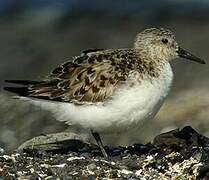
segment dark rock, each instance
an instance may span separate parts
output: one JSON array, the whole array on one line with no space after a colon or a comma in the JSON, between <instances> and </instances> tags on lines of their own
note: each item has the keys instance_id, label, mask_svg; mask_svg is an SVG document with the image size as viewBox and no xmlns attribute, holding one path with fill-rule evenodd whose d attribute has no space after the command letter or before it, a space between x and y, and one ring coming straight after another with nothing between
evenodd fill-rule
<instances>
[{"instance_id":1,"label":"dark rock","mask_svg":"<svg viewBox=\"0 0 209 180\"><path fill-rule=\"evenodd\" d=\"M155 154L153 153L157 152L157 150L155 146L150 143L149 143L145 145L141 144L135 144L132 146L127 147L128 153L133 154L141 155L144 154L149 154L147 153Z\"/></svg>"}]
</instances>

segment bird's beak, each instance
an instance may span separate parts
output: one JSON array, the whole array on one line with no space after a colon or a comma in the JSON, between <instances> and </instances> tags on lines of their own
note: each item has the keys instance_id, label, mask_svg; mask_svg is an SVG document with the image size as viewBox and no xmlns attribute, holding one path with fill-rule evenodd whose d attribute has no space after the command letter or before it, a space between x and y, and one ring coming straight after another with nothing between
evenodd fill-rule
<instances>
[{"instance_id":1,"label":"bird's beak","mask_svg":"<svg viewBox=\"0 0 209 180\"><path fill-rule=\"evenodd\" d=\"M207 63L203 60L193 55L180 47L179 47L177 51L178 56L189 60L197 62L202 64L206 64Z\"/></svg>"}]
</instances>

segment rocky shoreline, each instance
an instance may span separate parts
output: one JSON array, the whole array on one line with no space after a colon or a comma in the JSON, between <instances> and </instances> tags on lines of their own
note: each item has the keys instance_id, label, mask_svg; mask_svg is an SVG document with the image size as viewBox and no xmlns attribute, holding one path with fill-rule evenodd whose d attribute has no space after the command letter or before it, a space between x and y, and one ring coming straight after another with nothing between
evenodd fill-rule
<instances>
[{"instance_id":1,"label":"rocky shoreline","mask_svg":"<svg viewBox=\"0 0 209 180\"><path fill-rule=\"evenodd\" d=\"M0 178L7 179L53 179L57 178L66 179L209 179L209 138L203 136L190 127L187 126L180 130L176 129L159 135L155 137L152 143L144 144L136 144L126 147L105 147L110 157L108 160L102 157L98 147L93 144L86 142L80 136L70 133L59 133L50 135L46 135L34 138L21 145L15 152L7 153L2 151L0 157Z\"/></svg>"}]
</instances>

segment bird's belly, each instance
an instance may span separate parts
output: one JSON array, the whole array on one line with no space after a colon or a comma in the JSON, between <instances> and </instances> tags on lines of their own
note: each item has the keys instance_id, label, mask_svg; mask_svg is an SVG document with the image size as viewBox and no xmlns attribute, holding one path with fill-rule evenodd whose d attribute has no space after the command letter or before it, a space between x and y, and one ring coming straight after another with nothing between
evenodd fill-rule
<instances>
[{"instance_id":1,"label":"bird's belly","mask_svg":"<svg viewBox=\"0 0 209 180\"><path fill-rule=\"evenodd\" d=\"M162 105L165 98L168 93L171 81L168 85L169 86L164 86L158 82L146 82L142 83L137 86L123 91L125 92L120 92L118 96L115 101L111 104L109 108L112 109L110 112L112 119L106 119L105 122L111 122L107 128L103 129L105 131L119 132L127 130L127 129L139 126L142 121L150 119L152 119L159 110Z\"/></svg>"}]
</instances>

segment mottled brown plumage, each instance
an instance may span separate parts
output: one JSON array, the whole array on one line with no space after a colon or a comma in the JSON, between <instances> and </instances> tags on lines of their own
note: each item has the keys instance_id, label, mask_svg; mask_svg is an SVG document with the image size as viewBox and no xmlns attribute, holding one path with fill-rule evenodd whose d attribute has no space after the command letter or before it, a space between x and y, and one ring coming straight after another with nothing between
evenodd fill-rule
<instances>
[{"instance_id":1,"label":"mottled brown plumage","mask_svg":"<svg viewBox=\"0 0 209 180\"><path fill-rule=\"evenodd\" d=\"M36 97L48 97L55 100L58 99L65 102L73 102L78 104L86 102L90 103L101 102L110 97L114 92L116 88L124 83L127 79L130 73L137 72L142 77L144 73L154 77L158 74L154 67L155 63L148 61L141 61L139 54L133 49L121 49L119 50L88 50L83 52L80 56L76 57L72 60L65 63L53 70L51 74L43 82L30 86L29 96Z\"/></svg>"}]
</instances>

